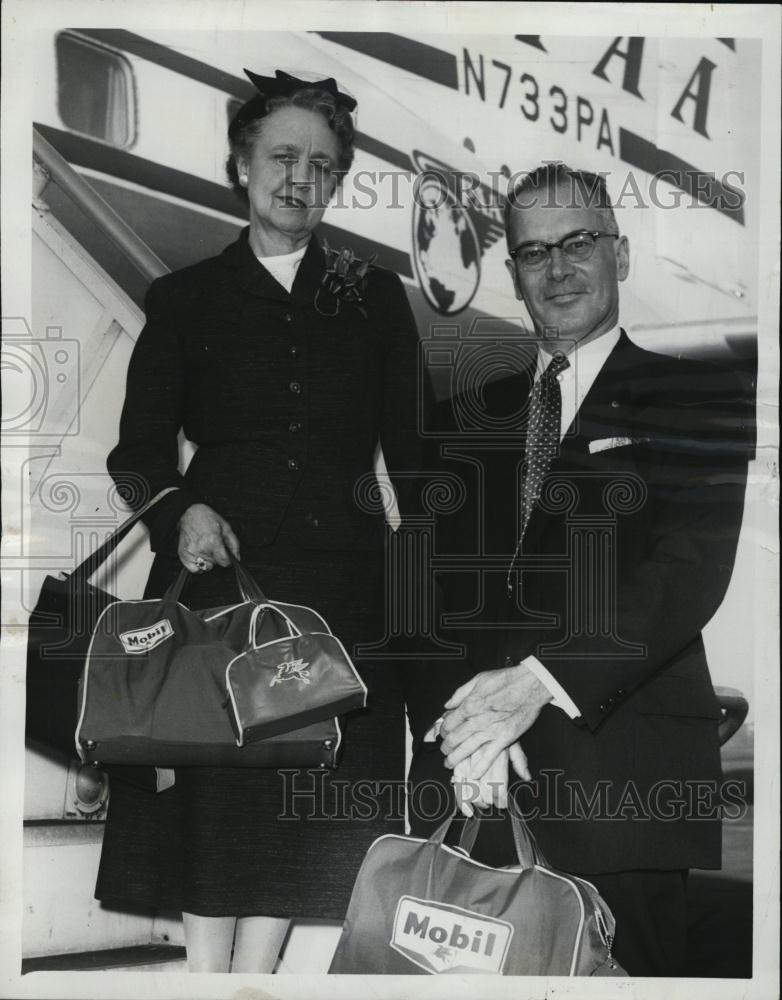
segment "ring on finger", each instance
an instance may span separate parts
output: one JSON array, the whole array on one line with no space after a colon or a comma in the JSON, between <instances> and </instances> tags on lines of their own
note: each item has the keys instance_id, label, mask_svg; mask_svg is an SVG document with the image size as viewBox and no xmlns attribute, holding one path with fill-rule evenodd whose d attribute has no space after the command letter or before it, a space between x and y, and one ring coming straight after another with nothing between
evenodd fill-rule
<instances>
[{"instance_id":1,"label":"ring on finger","mask_svg":"<svg viewBox=\"0 0 782 1000\"><path fill-rule=\"evenodd\" d=\"M196 567L199 572L203 572L207 570L208 566L207 561L202 556L198 556L196 560Z\"/></svg>"}]
</instances>

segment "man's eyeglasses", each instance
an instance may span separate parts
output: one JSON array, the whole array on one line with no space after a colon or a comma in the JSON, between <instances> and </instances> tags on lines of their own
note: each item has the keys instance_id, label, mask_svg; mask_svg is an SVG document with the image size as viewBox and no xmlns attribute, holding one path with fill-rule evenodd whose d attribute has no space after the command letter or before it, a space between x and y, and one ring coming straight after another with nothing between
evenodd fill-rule
<instances>
[{"instance_id":1,"label":"man's eyeglasses","mask_svg":"<svg viewBox=\"0 0 782 1000\"><path fill-rule=\"evenodd\" d=\"M510 257L518 262L523 270L534 271L542 268L550 261L551 251L555 248L560 249L569 260L580 262L587 260L592 256L597 239L604 237L615 239L619 239L619 234L594 231L578 230L563 237L559 242L549 243L542 241L534 241L526 242L509 251Z\"/></svg>"}]
</instances>

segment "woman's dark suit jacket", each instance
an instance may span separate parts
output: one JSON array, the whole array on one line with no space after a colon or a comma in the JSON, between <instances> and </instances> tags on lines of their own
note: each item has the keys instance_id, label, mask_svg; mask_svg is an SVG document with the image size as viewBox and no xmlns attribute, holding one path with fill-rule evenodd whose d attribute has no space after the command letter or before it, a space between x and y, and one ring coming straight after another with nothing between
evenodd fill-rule
<instances>
[{"instance_id":1,"label":"woman's dark suit jacket","mask_svg":"<svg viewBox=\"0 0 782 1000\"><path fill-rule=\"evenodd\" d=\"M323 251L313 238L301 263L290 295L257 263L245 232L220 255L159 279L150 287L146 304L147 323L140 336L130 364L119 442L107 460L115 481L126 483L135 504L169 486L180 486L150 518L154 548L172 548L178 516L192 503L205 502L228 520L241 542L243 558L275 541L284 522L296 546L309 549L376 551L383 541L383 513L368 513L354 498L354 483L370 471L379 437L390 473L421 468L417 430L417 328L398 276L379 267L371 272L362 309L342 302L337 316L322 316L313 305L325 268ZM199 447L184 477L177 471L177 436L180 430Z\"/></svg>"}]
</instances>

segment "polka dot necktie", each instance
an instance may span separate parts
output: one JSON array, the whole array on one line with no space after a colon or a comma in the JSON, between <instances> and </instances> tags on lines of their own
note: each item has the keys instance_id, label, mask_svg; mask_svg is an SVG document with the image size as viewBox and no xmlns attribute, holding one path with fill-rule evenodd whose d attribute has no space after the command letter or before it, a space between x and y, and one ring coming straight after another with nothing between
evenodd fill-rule
<instances>
[{"instance_id":1,"label":"polka dot necktie","mask_svg":"<svg viewBox=\"0 0 782 1000\"><path fill-rule=\"evenodd\" d=\"M539 499L544 480L553 460L559 452L561 429L561 415L562 399L558 376L571 365L566 356L558 352L553 357L546 369L535 384L530 394L528 416L524 471L521 494L521 523L518 543L508 574L508 589L511 593L511 575L522 545L523 538L535 507Z\"/></svg>"}]
</instances>

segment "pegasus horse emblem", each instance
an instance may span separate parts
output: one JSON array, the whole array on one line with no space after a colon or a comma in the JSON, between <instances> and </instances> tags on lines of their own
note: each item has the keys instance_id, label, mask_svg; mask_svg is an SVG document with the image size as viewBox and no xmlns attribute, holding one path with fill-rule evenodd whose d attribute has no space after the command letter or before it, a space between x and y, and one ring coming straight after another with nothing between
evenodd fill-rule
<instances>
[{"instance_id":1,"label":"pegasus horse emblem","mask_svg":"<svg viewBox=\"0 0 782 1000\"><path fill-rule=\"evenodd\" d=\"M311 682L310 678L309 663L300 658L295 660L285 661L278 664L276 668L277 672L270 682L270 687L287 680L298 680L304 685L309 685Z\"/></svg>"}]
</instances>

